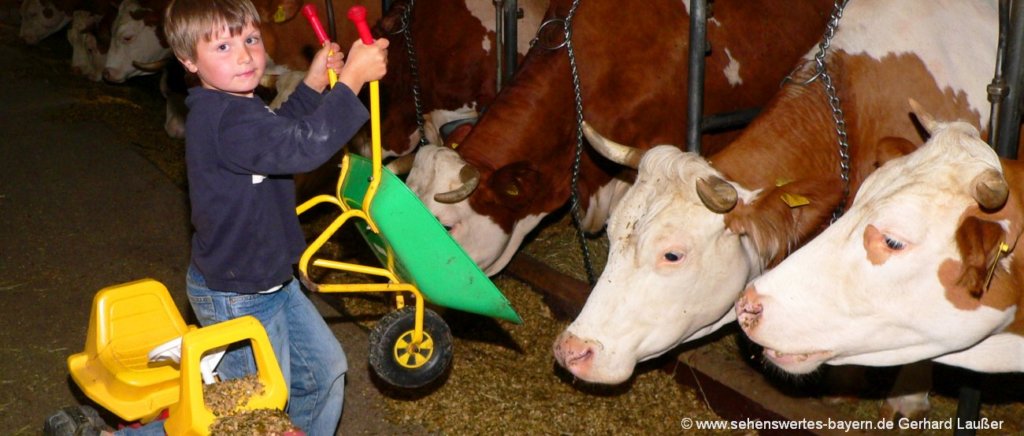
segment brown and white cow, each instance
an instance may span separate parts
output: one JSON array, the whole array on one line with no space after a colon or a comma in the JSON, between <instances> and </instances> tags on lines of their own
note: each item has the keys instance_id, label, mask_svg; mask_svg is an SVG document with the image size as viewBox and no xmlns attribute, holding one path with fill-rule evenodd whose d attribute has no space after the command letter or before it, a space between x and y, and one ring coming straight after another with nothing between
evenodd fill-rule
<instances>
[{"instance_id":1,"label":"brown and white cow","mask_svg":"<svg viewBox=\"0 0 1024 436\"><path fill-rule=\"evenodd\" d=\"M570 197L570 181L575 141L574 94L566 50L548 50L539 44L531 49L515 76L456 150L433 146L421 147L407 182L479 266L491 276L506 265L529 232L546 216L566 204ZM662 143L682 144L685 139L688 20L688 2L675 0L649 1L625 11L617 2L580 2L573 21L573 43L579 71L585 117L618 139L643 146ZM761 106L777 91L779 81L822 33L831 2L738 1L716 0L713 18L709 20L705 112L716 113ZM582 157L579 186L586 230L600 230L611 207L629 184L617 178L623 171L588 151ZM571 0L554 0L545 18L566 17Z\"/></svg>"},{"instance_id":2,"label":"brown and white cow","mask_svg":"<svg viewBox=\"0 0 1024 436\"><path fill-rule=\"evenodd\" d=\"M824 363L884 366L928 359L981 372L1024 372L1024 365L1024 259L1014 252L1024 230L1024 166L1014 161L1000 161L994 151L980 139L975 126L962 122L939 123L922 115L922 121L933 137L918 151L884 165L866 180L849 211L820 235L750 285L735 305L739 323L750 338L765 347L766 360L791 373L807 373Z\"/></svg>"},{"instance_id":3,"label":"brown and white cow","mask_svg":"<svg viewBox=\"0 0 1024 436\"><path fill-rule=\"evenodd\" d=\"M20 8L20 20L19 37L31 46L37 44L42 40L62 29L71 22L73 11L79 8L86 1L82 0L22 0Z\"/></svg>"},{"instance_id":4,"label":"brown and white cow","mask_svg":"<svg viewBox=\"0 0 1024 436\"><path fill-rule=\"evenodd\" d=\"M610 242L609 261L579 316L554 343L556 360L581 379L603 383L620 383L630 376L636 363L664 354L681 343L699 338L736 319L732 306L746 284L828 225L833 211L843 201L836 128L821 83L797 84L815 73L812 63L805 64L737 140L706 160L670 146L653 148L640 162L637 181L613 212L607 229ZM944 116L955 115L980 126L988 121L988 109L985 90L995 62L997 2L859 0L849 3L833 39L828 63L845 115L851 154L850 187L851 193L879 163L910 150L923 141L906 104L908 96L916 96ZM614 127L593 122L596 129L609 130ZM817 51L816 47L806 54L809 60Z\"/></svg>"},{"instance_id":5,"label":"brown and white cow","mask_svg":"<svg viewBox=\"0 0 1024 436\"><path fill-rule=\"evenodd\" d=\"M418 71L422 111L428 125L424 129L429 143L441 145L437 130L447 121L475 117L494 100L496 93L496 19L495 6L493 0L434 0L414 2L409 21ZM382 142L388 156L405 155L413 151L420 141L413 98L413 80L402 21L402 16L410 5L405 0L393 3L390 10L375 26L376 34L389 38L388 73L381 81L383 118L381 122ZM518 20L518 54L524 56L548 6L548 0L522 0L517 3L524 16Z\"/></svg>"},{"instance_id":6,"label":"brown and white cow","mask_svg":"<svg viewBox=\"0 0 1024 436\"><path fill-rule=\"evenodd\" d=\"M159 69L140 69L138 65L152 65L171 58L171 52L164 38L162 28L163 14L170 0L123 0L120 4L111 29L111 42L103 72L103 80L112 83L122 83L132 77L149 74L159 71Z\"/></svg>"},{"instance_id":7,"label":"brown and white cow","mask_svg":"<svg viewBox=\"0 0 1024 436\"><path fill-rule=\"evenodd\" d=\"M112 7L105 11L77 10L73 12L72 19L67 32L67 38L72 50L71 67L74 74L82 75L93 81L101 81L105 65L107 52L110 46L110 31L116 9Z\"/></svg>"}]
</instances>

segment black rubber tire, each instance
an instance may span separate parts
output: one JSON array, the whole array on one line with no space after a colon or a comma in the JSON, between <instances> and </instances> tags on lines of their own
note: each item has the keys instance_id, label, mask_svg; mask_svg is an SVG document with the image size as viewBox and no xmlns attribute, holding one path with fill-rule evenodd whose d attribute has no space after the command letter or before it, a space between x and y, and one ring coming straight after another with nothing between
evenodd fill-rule
<instances>
[{"instance_id":1,"label":"black rubber tire","mask_svg":"<svg viewBox=\"0 0 1024 436\"><path fill-rule=\"evenodd\" d=\"M428 348L406 347L407 339L412 335L415 319L415 307L409 306L393 312L380 319L371 332L369 340L369 363L379 377L388 383L401 388L417 388L426 385L440 377L448 369L453 353L453 341L449 327L437 313L425 308L423 326L425 343L429 344Z\"/></svg>"}]
</instances>

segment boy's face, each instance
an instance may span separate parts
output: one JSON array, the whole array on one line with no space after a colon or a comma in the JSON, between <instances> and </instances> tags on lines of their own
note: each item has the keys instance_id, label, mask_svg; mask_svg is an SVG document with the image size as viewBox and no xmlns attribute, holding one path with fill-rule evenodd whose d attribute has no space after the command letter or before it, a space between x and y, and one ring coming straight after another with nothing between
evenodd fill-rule
<instances>
[{"instance_id":1,"label":"boy's face","mask_svg":"<svg viewBox=\"0 0 1024 436\"><path fill-rule=\"evenodd\" d=\"M259 29L248 23L237 36L232 36L227 28L218 29L209 41L202 39L198 42L195 60L182 60L183 65L190 71L197 74L204 88L220 91L239 96L251 97L264 72L266 61L266 54Z\"/></svg>"}]
</instances>

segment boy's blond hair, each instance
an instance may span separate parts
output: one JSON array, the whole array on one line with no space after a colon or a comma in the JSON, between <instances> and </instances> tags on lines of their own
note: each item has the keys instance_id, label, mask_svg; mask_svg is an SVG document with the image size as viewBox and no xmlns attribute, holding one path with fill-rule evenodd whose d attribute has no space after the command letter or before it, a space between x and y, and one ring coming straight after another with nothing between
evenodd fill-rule
<instances>
[{"instance_id":1,"label":"boy's blond hair","mask_svg":"<svg viewBox=\"0 0 1024 436\"><path fill-rule=\"evenodd\" d=\"M176 56L182 59L194 61L198 44L201 39L210 41L216 32L222 29L228 29L233 36L240 34L243 28L248 24L258 27L260 23L260 17L255 7L250 0L172 0L165 12L164 32L168 43Z\"/></svg>"}]
</instances>

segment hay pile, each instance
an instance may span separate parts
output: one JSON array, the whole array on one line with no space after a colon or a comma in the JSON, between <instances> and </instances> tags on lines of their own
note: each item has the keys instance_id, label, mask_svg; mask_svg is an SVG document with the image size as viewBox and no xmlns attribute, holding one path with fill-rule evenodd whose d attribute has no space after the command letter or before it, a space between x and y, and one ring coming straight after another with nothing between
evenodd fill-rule
<instances>
[{"instance_id":1,"label":"hay pile","mask_svg":"<svg viewBox=\"0 0 1024 436\"><path fill-rule=\"evenodd\" d=\"M210 427L211 436L257 435L264 436L282 436L303 434L294 425L286 413L278 409L257 409L247 410L243 409L251 398L264 392L264 387L256 374L202 386L205 404L217 418Z\"/></svg>"}]
</instances>

